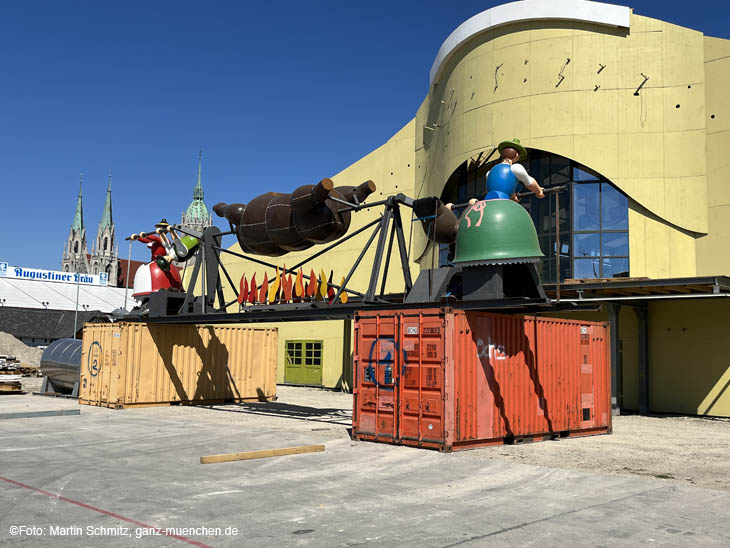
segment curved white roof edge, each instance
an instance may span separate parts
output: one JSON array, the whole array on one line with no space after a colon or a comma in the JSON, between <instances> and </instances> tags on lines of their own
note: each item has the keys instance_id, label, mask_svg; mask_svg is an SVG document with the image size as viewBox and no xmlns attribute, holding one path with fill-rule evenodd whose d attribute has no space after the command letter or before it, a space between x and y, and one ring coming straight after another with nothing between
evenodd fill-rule
<instances>
[{"instance_id":1,"label":"curved white roof edge","mask_svg":"<svg viewBox=\"0 0 730 548\"><path fill-rule=\"evenodd\" d=\"M541 20L563 20L589 22L619 28L630 28L630 7L621 6L585 0L520 0L491 8L472 17L460 25L449 35L440 48L430 71L430 86L437 82L446 63L459 48L468 40L494 28L515 22Z\"/></svg>"}]
</instances>

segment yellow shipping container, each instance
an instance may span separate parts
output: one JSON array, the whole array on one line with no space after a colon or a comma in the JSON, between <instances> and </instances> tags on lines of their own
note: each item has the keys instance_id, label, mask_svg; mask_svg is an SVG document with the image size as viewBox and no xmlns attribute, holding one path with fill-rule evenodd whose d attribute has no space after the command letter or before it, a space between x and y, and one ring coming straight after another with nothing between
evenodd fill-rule
<instances>
[{"instance_id":1,"label":"yellow shipping container","mask_svg":"<svg viewBox=\"0 0 730 548\"><path fill-rule=\"evenodd\" d=\"M277 329L240 327L195 325L188 326L122 322L111 324L86 324L84 330L80 377L79 403L115 408L174 404L203 404L273 399L276 393L277 347Z\"/></svg>"}]
</instances>

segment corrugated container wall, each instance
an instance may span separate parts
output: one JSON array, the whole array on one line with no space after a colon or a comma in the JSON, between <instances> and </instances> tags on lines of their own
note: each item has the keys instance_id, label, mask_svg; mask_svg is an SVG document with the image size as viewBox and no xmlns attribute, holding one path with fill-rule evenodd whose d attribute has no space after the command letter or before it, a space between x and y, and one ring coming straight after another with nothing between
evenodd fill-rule
<instances>
[{"instance_id":1,"label":"corrugated container wall","mask_svg":"<svg viewBox=\"0 0 730 548\"><path fill-rule=\"evenodd\" d=\"M610 364L607 326L603 323L443 309L362 313L356 319L355 331L353 437L359 439L451 450L476 446L611 432L610 393Z\"/></svg>"},{"instance_id":2,"label":"corrugated container wall","mask_svg":"<svg viewBox=\"0 0 730 548\"><path fill-rule=\"evenodd\" d=\"M183 326L122 322L111 324L85 324L81 362L79 402L85 404L117 408L139 405L191 404L270 399L276 395L277 333L276 328L264 328L205 326Z\"/></svg>"}]
</instances>

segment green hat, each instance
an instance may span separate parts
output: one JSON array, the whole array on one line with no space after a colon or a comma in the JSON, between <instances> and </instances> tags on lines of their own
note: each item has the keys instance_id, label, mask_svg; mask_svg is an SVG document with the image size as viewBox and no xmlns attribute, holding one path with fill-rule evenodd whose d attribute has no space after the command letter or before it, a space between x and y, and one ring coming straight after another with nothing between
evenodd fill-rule
<instances>
[{"instance_id":1,"label":"green hat","mask_svg":"<svg viewBox=\"0 0 730 548\"><path fill-rule=\"evenodd\" d=\"M498 151L501 153L504 148L512 148L519 152L518 162L519 161L525 160L527 157L527 152L525 148L520 144L520 140L517 138L512 139L514 140L509 141L505 141L501 142L498 146Z\"/></svg>"}]
</instances>

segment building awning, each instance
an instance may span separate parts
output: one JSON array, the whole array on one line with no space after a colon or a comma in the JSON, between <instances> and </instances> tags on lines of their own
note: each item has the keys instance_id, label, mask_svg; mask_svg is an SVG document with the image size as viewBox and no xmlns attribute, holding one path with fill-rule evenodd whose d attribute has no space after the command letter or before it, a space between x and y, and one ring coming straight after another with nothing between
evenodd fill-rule
<instances>
[{"instance_id":1,"label":"building awning","mask_svg":"<svg viewBox=\"0 0 730 548\"><path fill-rule=\"evenodd\" d=\"M562 301L590 302L607 301L615 302L628 301L668 300L682 298L691 298L726 297L730 296L730 277L724 276L702 277L657 279L641 278L620 278L606 279L570 280L560 283L559 294L556 284L544 284L544 288L548 296L552 299L558 298Z\"/></svg>"}]
</instances>

